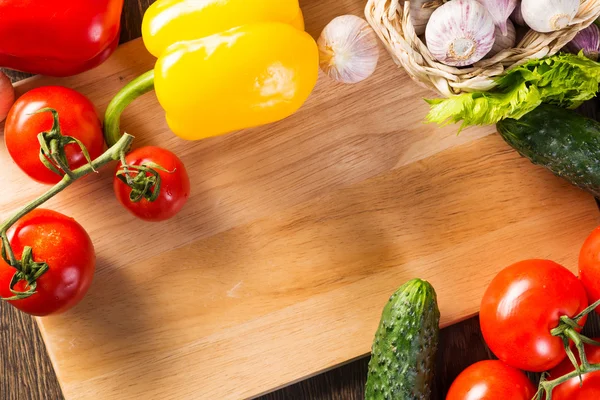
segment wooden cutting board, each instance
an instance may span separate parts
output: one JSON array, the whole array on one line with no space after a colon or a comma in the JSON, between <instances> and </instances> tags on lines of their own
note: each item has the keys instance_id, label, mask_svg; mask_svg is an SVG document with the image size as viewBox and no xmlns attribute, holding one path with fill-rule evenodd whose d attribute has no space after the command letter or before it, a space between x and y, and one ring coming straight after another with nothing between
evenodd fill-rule
<instances>
[{"instance_id":1,"label":"wooden cutting board","mask_svg":"<svg viewBox=\"0 0 600 400\"><path fill-rule=\"evenodd\" d=\"M259 395L368 353L381 310L391 292L414 276L429 279L437 289L444 326L476 314L484 287L501 268L525 258L549 258L575 269L578 249L589 232L600 222L593 198L519 157L490 128L470 129L457 136L455 126L442 129L422 123L428 107L421 99L432 95L414 84L384 52L376 75L361 84L346 87L322 76L308 103L295 115L279 123L200 142L186 142L172 135L153 93L140 98L126 112L122 127L137 137L136 146L161 145L180 155L191 173L193 192L189 202L178 218L156 225L138 221L121 208L112 194L112 167L81 181L46 204L78 219L90 233L97 251L98 269L92 289L82 303L65 315L38 319L66 399L240 399ZM19 93L40 85L55 84L70 86L89 96L102 112L113 95L129 80L152 67L153 61L139 40L123 45L109 61L93 71L68 79L35 78L18 84ZM2 144L0 148L0 185L3 189L0 211L3 216L46 189L29 181L13 164ZM348 13L362 15L362 0L307 0L302 3L309 32L316 36L334 16Z\"/></svg>"}]
</instances>

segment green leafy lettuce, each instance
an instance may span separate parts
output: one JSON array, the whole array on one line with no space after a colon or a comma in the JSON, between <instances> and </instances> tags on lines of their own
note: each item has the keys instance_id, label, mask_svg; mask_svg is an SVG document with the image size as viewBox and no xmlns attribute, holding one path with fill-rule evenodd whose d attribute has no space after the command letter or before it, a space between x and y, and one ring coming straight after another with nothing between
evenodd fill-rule
<instances>
[{"instance_id":1,"label":"green leafy lettuce","mask_svg":"<svg viewBox=\"0 0 600 400\"><path fill-rule=\"evenodd\" d=\"M542 59L535 59L508 71L497 79L498 86L487 92L464 93L447 99L439 99L425 100L432 106L426 120L443 125L463 121L460 129L474 125L492 125L506 118L518 119L543 103L555 104L567 108L575 108L585 101L595 97L600 83L600 63L592 61L581 54L577 55L571 54L560 54Z\"/></svg>"}]
</instances>

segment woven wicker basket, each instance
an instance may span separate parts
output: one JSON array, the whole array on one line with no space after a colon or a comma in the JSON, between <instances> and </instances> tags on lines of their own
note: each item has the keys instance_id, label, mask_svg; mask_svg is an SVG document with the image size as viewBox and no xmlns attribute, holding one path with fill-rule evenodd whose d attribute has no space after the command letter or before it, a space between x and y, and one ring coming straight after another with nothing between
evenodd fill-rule
<instances>
[{"instance_id":1,"label":"woven wicker basket","mask_svg":"<svg viewBox=\"0 0 600 400\"><path fill-rule=\"evenodd\" d=\"M488 59L481 60L471 67L459 68L448 66L439 62L433 57L423 41L416 34L410 18L410 4L401 0L368 0L365 12L366 18L383 42L397 64L403 67L416 82L439 93L443 96L448 97L462 92L491 90L495 85L494 77L502 74L505 70L535 58L540 58L558 53L581 30L593 23L600 15L600 0L582 0L577 16L568 27L560 31L544 34L530 30L515 48L505 50Z\"/></svg>"}]
</instances>

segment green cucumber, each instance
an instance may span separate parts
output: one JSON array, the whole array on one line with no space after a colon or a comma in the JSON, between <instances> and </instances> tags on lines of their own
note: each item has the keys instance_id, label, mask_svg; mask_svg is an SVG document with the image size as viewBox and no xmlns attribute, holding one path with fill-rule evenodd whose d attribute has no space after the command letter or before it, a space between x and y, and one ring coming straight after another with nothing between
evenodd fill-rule
<instances>
[{"instance_id":1,"label":"green cucumber","mask_svg":"<svg viewBox=\"0 0 600 400\"><path fill-rule=\"evenodd\" d=\"M379 327L376 333L372 348L372 354L369 365L365 396L365 400L405 400L430 399L435 361L439 338L439 324L440 314L437 303L437 297L434 288L426 281L416 279L408 282L401 287L392 295L383 311Z\"/></svg>"},{"instance_id":2,"label":"green cucumber","mask_svg":"<svg viewBox=\"0 0 600 400\"><path fill-rule=\"evenodd\" d=\"M535 164L545 167L556 175L589 192L595 196L600 198L600 123L580 115L573 111L550 105L541 105L518 120L510 119L503 120L497 124L497 130L506 142L521 154Z\"/></svg>"}]
</instances>

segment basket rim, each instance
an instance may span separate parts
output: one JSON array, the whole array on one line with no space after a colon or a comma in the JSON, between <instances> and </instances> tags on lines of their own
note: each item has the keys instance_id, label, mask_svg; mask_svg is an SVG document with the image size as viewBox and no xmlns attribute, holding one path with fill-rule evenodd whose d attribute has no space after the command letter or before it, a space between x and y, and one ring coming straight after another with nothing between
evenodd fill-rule
<instances>
[{"instance_id":1,"label":"basket rim","mask_svg":"<svg viewBox=\"0 0 600 400\"><path fill-rule=\"evenodd\" d=\"M530 60L553 55L557 53L581 31L593 23L600 15L600 0L583 0L575 17L567 27L558 31L547 33L539 33L530 29L514 48L504 50L490 58L481 60L468 67L455 67L444 64L435 59L422 39L416 34L411 17L410 0L368 0L365 9L366 19L379 37L397 65L402 66L411 78L419 84L435 91L445 97L450 97L465 92L490 90L496 86L495 79L507 70L523 64Z\"/></svg>"}]
</instances>

